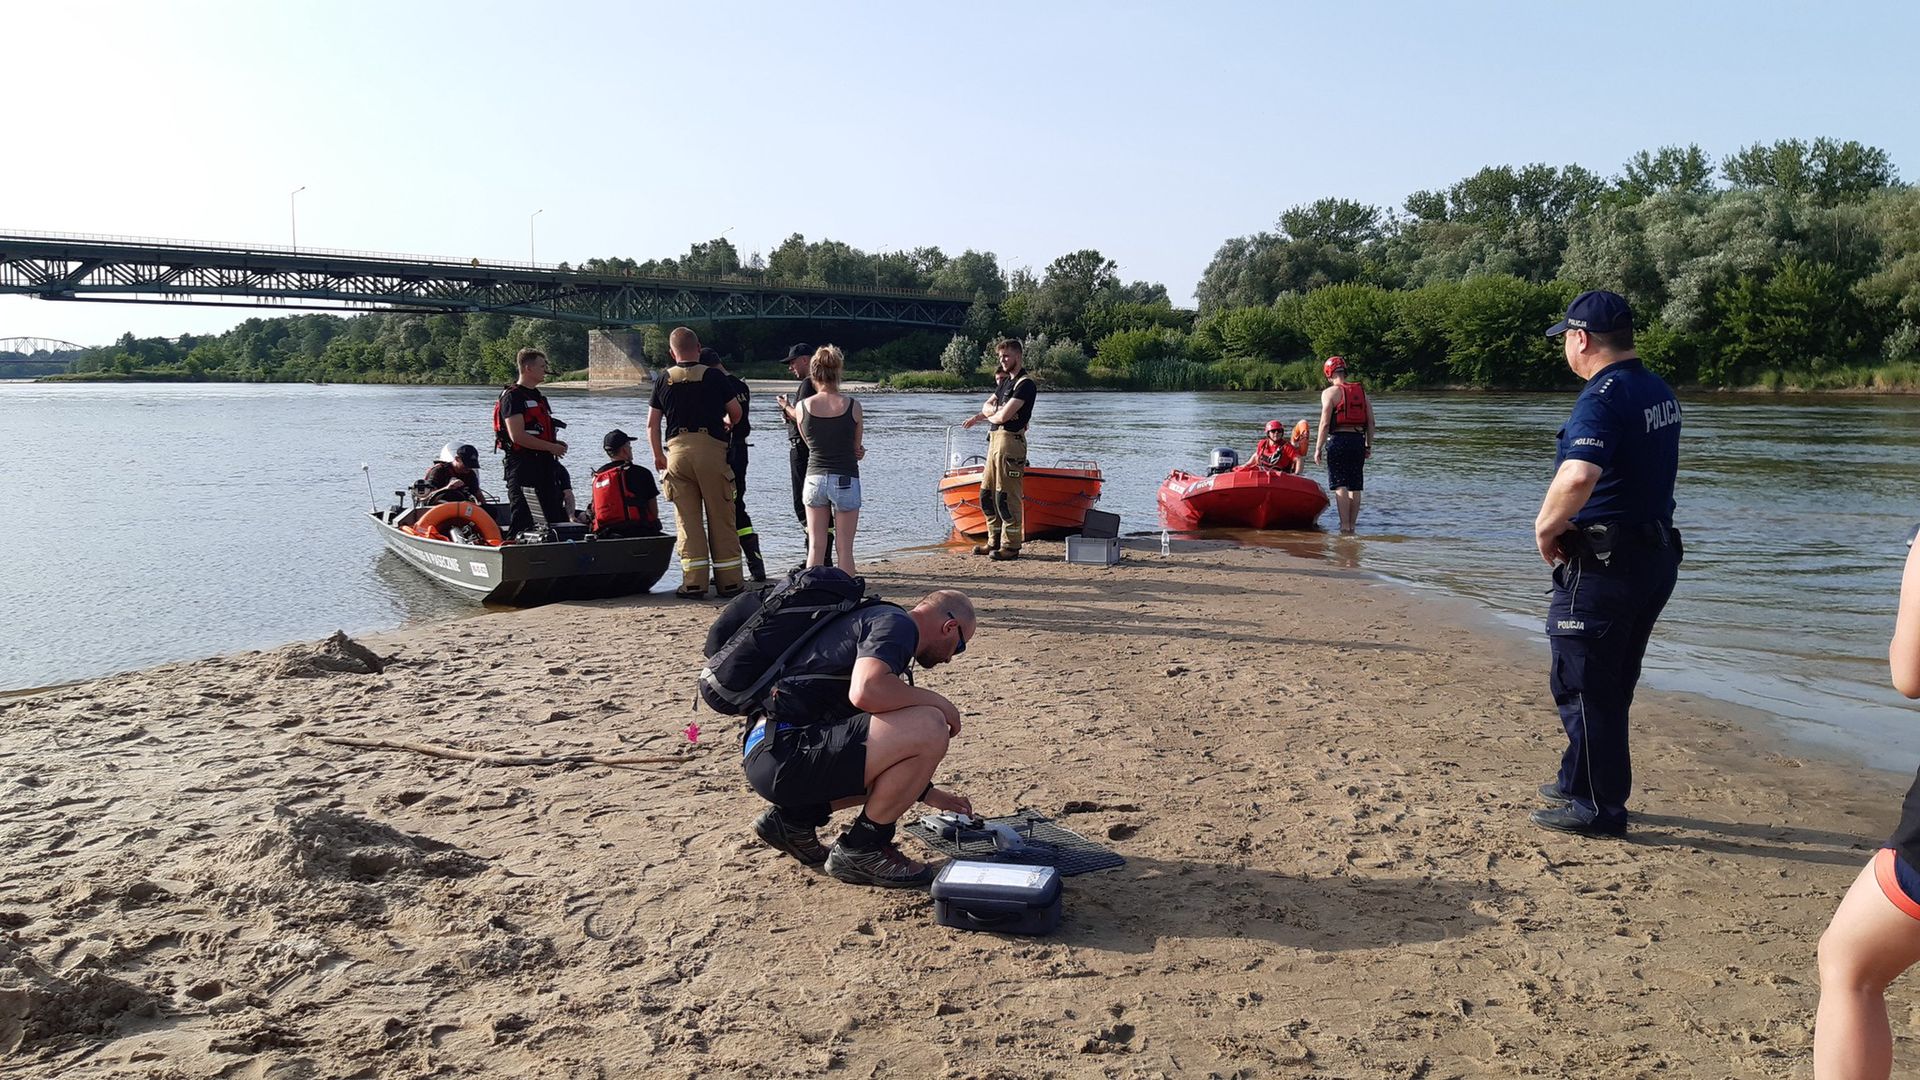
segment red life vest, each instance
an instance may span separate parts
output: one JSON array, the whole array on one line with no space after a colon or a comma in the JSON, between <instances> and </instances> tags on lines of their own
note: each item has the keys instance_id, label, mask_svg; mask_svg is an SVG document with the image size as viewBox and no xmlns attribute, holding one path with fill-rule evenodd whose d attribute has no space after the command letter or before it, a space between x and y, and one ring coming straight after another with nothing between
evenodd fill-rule
<instances>
[{"instance_id":1,"label":"red life vest","mask_svg":"<svg viewBox=\"0 0 1920 1080\"><path fill-rule=\"evenodd\" d=\"M1341 398L1333 414L1333 424L1337 427L1365 427L1370 418L1370 406L1361 383L1347 380L1343 385Z\"/></svg>"},{"instance_id":2,"label":"red life vest","mask_svg":"<svg viewBox=\"0 0 1920 1080\"><path fill-rule=\"evenodd\" d=\"M627 469L634 467L630 461L612 461L593 472L593 527L597 530L620 524L630 524L647 528L658 526L658 519L646 513L648 508L632 500L627 480Z\"/></svg>"},{"instance_id":3,"label":"red life vest","mask_svg":"<svg viewBox=\"0 0 1920 1080\"><path fill-rule=\"evenodd\" d=\"M522 415L524 419L526 434L540 439L551 440L555 438L556 427L546 399L536 390L522 388L515 384L510 384L503 389L494 407L492 419L496 450L512 450L516 448L507 429L504 409L511 394L518 389L531 396ZM524 452L528 448L519 448Z\"/></svg>"},{"instance_id":4,"label":"red life vest","mask_svg":"<svg viewBox=\"0 0 1920 1080\"><path fill-rule=\"evenodd\" d=\"M1273 443L1263 438L1256 448L1252 464L1258 467L1271 469L1288 470L1295 455L1293 447L1287 442Z\"/></svg>"}]
</instances>

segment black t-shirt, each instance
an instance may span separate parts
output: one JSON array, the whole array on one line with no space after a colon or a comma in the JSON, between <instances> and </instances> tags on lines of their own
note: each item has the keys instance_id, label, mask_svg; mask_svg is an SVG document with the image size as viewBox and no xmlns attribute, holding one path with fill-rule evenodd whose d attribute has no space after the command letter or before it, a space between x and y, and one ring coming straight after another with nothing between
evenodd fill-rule
<instances>
[{"instance_id":1,"label":"black t-shirt","mask_svg":"<svg viewBox=\"0 0 1920 1080\"><path fill-rule=\"evenodd\" d=\"M817 390L810 377L800 380L789 404L792 405L812 396ZM791 447L797 448L803 446L803 440L798 430L797 424L789 418L786 422Z\"/></svg>"},{"instance_id":2,"label":"black t-shirt","mask_svg":"<svg viewBox=\"0 0 1920 1080\"><path fill-rule=\"evenodd\" d=\"M996 406L1005 405L1010 399L1025 402L1018 414L1006 423L992 425L992 430L1006 430L1012 432L1023 432L1028 428L1037 394L1037 386L1033 379L1023 371L1011 381L1003 380L998 383L993 398Z\"/></svg>"},{"instance_id":3,"label":"black t-shirt","mask_svg":"<svg viewBox=\"0 0 1920 1080\"><path fill-rule=\"evenodd\" d=\"M733 397L728 378L715 368L677 364L656 380L650 406L664 413L667 439L691 431L705 431L723 442L729 439L725 422L727 404ZM676 368L682 378L675 380Z\"/></svg>"},{"instance_id":4,"label":"black t-shirt","mask_svg":"<svg viewBox=\"0 0 1920 1080\"><path fill-rule=\"evenodd\" d=\"M732 442L739 443L751 434L750 413L751 390L745 380L729 373L724 375L729 387L731 399L739 403L741 412L740 420L731 429Z\"/></svg>"},{"instance_id":5,"label":"black t-shirt","mask_svg":"<svg viewBox=\"0 0 1920 1080\"><path fill-rule=\"evenodd\" d=\"M919 645L918 629L906 611L890 604L877 604L838 617L815 636L801 655L789 662L775 683L770 712L776 721L794 724L812 724L845 719L860 713L848 698L853 665L861 657L879 657L895 675L905 672Z\"/></svg>"},{"instance_id":6,"label":"black t-shirt","mask_svg":"<svg viewBox=\"0 0 1920 1080\"><path fill-rule=\"evenodd\" d=\"M503 425L509 416L523 415L526 434L549 441L557 440L557 434L548 401L540 391L516 384L509 386L504 392L500 407L501 420ZM516 445L508 449L517 452L540 452Z\"/></svg>"},{"instance_id":7,"label":"black t-shirt","mask_svg":"<svg viewBox=\"0 0 1920 1080\"><path fill-rule=\"evenodd\" d=\"M464 494L460 488L441 497L448 499L466 499L479 500L480 490L478 479L474 471L456 463L436 461L429 466L425 474L424 480L430 493L444 488L457 478L464 483Z\"/></svg>"}]
</instances>

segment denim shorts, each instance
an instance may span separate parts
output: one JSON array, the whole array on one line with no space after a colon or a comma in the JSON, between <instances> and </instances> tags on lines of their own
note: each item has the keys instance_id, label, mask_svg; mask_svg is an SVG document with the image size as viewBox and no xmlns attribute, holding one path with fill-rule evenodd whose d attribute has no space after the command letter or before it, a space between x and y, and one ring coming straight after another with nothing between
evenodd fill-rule
<instances>
[{"instance_id":1,"label":"denim shorts","mask_svg":"<svg viewBox=\"0 0 1920 1080\"><path fill-rule=\"evenodd\" d=\"M863 503L860 477L835 474L811 474L806 477L802 494L803 505L810 507L830 507L837 512L858 511Z\"/></svg>"}]
</instances>

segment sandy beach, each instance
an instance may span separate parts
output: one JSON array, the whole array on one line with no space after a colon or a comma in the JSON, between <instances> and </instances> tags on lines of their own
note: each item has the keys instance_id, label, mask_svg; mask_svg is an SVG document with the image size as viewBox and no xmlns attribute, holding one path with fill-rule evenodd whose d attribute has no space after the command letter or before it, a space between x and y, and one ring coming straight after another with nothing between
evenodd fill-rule
<instances>
[{"instance_id":1,"label":"sandy beach","mask_svg":"<svg viewBox=\"0 0 1920 1080\"><path fill-rule=\"evenodd\" d=\"M1126 868L1067 879L1065 924L1052 938L1004 938L935 926L926 895L847 887L759 845L746 826L760 805L740 779L735 722L692 706L701 639L718 607L650 597L463 619L359 638L377 663L342 641L180 664L0 701L0 1076L168 1078L663 1077L1809 1077L1817 937L1846 885L1893 822L1904 777L1798 756L1703 703L1643 693L1635 714L1636 828L1626 842L1551 835L1525 821L1563 743L1546 689L1544 647L1494 629L1476 611L1279 551L1154 543L1111 569L1064 565L1052 543L1013 565L946 555L867 565L875 590L908 603L935 585L959 585L979 604L980 631L959 663L921 675L968 715L942 780L989 814L1030 807L1125 854ZM326 740L386 740L498 754L666 759L636 764L498 764ZM1895 985L1896 1060L1916 1067L1920 996Z\"/></svg>"}]
</instances>

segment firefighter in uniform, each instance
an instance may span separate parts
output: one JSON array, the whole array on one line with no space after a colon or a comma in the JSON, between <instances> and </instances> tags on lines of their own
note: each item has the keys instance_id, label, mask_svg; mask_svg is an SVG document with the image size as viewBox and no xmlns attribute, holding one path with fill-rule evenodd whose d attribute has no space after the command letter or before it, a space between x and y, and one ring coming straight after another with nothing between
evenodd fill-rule
<instances>
[{"instance_id":1,"label":"firefighter in uniform","mask_svg":"<svg viewBox=\"0 0 1920 1080\"><path fill-rule=\"evenodd\" d=\"M1037 383L1024 371L1022 343L1016 339L1006 339L998 344L999 374L995 392L980 411L962 423L966 429L985 419L991 426L988 454L981 482L981 503L988 530L987 539L972 550L1000 562L1018 558L1024 539L1023 481L1028 464L1027 431L1037 393Z\"/></svg>"},{"instance_id":2,"label":"firefighter in uniform","mask_svg":"<svg viewBox=\"0 0 1920 1080\"><path fill-rule=\"evenodd\" d=\"M1532 813L1534 824L1581 835L1624 836L1632 782L1627 717L1651 632L1674 588L1683 548L1672 523L1682 414L1672 389L1642 364L1634 348L1632 318L1626 300L1612 292L1596 291L1580 294L1546 335L1561 336L1568 365L1587 382L1558 438L1555 473L1536 519L1536 547L1554 573L1547 624L1552 656L1550 684L1568 741L1557 778L1539 789L1551 807Z\"/></svg>"},{"instance_id":3,"label":"firefighter in uniform","mask_svg":"<svg viewBox=\"0 0 1920 1080\"><path fill-rule=\"evenodd\" d=\"M733 399L739 404L740 418L730 427L727 461L734 474L735 513L736 529L746 566L753 582L766 582L767 577L760 541L745 502L745 493L749 460L750 412L751 391L746 381L730 373L716 350L704 347L701 351L702 363L721 372L726 379Z\"/></svg>"},{"instance_id":4,"label":"firefighter in uniform","mask_svg":"<svg viewBox=\"0 0 1920 1080\"><path fill-rule=\"evenodd\" d=\"M700 363L700 342L692 330L682 326L672 331L668 344L675 362L657 381L649 407L648 428L656 466L664 475L665 495L674 504L683 580L675 595L685 598L704 598L710 579L723 599L743 591L741 550L734 515L733 473L727 462L728 427L741 419L740 404L733 399L725 375Z\"/></svg>"}]
</instances>

